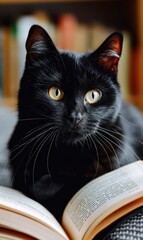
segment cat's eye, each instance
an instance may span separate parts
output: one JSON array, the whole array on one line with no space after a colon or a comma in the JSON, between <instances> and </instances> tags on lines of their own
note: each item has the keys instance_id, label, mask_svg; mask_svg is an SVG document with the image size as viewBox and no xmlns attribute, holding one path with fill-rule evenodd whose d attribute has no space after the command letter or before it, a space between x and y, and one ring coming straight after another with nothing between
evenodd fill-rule
<instances>
[{"instance_id":1,"label":"cat's eye","mask_svg":"<svg viewBox=\"0 0 143 240\"><path fill-rule=\"evenodd\" d=\"M94 104L100 100L101 96L101 92L98 90L91 90L87 92L84 99L85 103Z\"/></svg>"},{"instance_id":2,"label":"cat's eye","mask_svg":"<svg viewBox=\"0 0 143 240\"><path fill-rule=\"evenodd\" d=\"M54 100L58 101L62 99L64 96L64 92L59 88L55 86L53 87L51 87L48 92L49 96Z\"/></svg>"}]
</instances>

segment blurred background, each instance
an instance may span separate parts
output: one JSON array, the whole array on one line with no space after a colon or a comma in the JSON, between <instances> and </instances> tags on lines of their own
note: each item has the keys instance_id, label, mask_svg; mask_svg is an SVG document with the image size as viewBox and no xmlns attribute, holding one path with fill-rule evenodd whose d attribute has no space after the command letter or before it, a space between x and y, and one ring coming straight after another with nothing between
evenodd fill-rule
<instances>
[{"instance_id":1,"label":"blurred background","mask_svg":"<svg viewBox=\"0 0 143 240\"><path fill-rule=\"evenodd\" d=\"M16 103L17 91L19 86L19 82L24 69L25 55L25 43L30 26L34 24L38 24L42 26L46 29L58 48L70 50L78 52L83 52L96 49L112 32L117 31L122 32L124 36L124 41L122 57L120 61L118 79L121 85L123 97L143 111L143 25L143 0L83 0L85 1L75 0L72 1L68 0L0 0L0 104L16 108Z\"/></svg>"}]
</instances>

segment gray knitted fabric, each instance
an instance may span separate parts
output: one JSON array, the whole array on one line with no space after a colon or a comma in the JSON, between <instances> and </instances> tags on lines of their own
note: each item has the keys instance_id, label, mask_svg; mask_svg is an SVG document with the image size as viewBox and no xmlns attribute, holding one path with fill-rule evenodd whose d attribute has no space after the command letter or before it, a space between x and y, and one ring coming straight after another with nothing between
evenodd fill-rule
<instances>
[{"instance_id":1,"label":"gray knitted fabric","mask_svg":"<svg viewBox=\"0 0 143 240\"><path fill-rule=\"evenodd\" d=\"M143 206L139 208L124 216L116 221L106 228L93 238L93 240L143 240Z\"/></svg>"},{"instance_id":2,"label":"gray knitted fabric","mask_svg":"<svg viewBox=\"0 0 143 240\"><path fill-rule=\"evenodd\" d=\"M109 240L143 240L143 211L141 211L128 218L127 220L123 222L115 228L114 229L107 238L104 239Z\"/></svg>"}]
</instances>

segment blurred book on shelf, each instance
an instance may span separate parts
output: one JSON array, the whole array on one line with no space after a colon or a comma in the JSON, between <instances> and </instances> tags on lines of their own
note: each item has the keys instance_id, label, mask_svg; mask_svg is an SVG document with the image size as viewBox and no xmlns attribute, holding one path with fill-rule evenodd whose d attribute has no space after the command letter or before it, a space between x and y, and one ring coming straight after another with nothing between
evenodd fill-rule
<instances>
[{"instance_id":1,"label":"blurred book on shelf","mask_svg":"<svg viewBox=\"0 0 143 240\"><path fill-rule=\"evenodd\" d=\"M139 86L138 82L139 76L139 60L138 58L139 54L138 50L139 51L135 46L133 49L132 47L131 62L131 72L130 76L131 74L130 83L130 90L132 94L136 96L138 94L139 90Z\"/></svg>"},{"instance_id":2,"label":"blurred book on shelf","mask_svg":"<svg viewBox=\"0 0 143 240\"><path fill-rule=\"evenodd\" d=\"M130 88L131 80L130 82L131 76L131 38L129 33L125 31L123 31L123 38L124 36L123 44L123 48L121 58L119 62L118 77L119 82L121 86L121 90L123 97L129 96L130 94Z\"/></svg>"},{"instance_id":3,"label":"blurred book on shelf","mask_svg":"<svg viewBox=\"0 0 143 240\"><path fill-rule=\"evenodd\" d=\"M0 97L2 97L3 93L3 30L4 29L0 28Z\"/></svg>"},{"instance_id":4,"label":"blurred book on shelf","mask_svg":"<svg viewBox=\"0 0 143 240\"><path fill-rule=\"evenodd\" d=\"M20 76L21 78L24 68L26 52L25 45L28 33L30 28L33 24L37 24L42 26L49 34L54 41L55 39L55 26L51 20L50 19L49 15L47 14L43 11L39 11L37 12L36 12L32 15L26 15L19 17L19 18L16 23L17 35L18 46L19 58L19 65L18 70L19 68L19 73L18 75L20 80Z\"/></svg>"},{"instance_id":5,"label":"blurred book on shelf","mask_svg":"<svg viewBox=\"0 0 143 240\"><path fill-rule=\"evenodd\" d=\"M88 23L80 22L78 18L73 14L63 14L58 17L55 22L45 11L39 11L29 15L22 15L10 26L5 26L0 28L0 38L4 38L3 43L4 44L0 43L0 48L4 49L0 59L0 89L4 96L9 97L16 97L20 79L22 75L24 68L26 51L25 48L25 44L29 29L34 24L38 24L42 26L49 34L56 46L61 49L78 52L84 52L94 50L99 47L102 42L113 32L117 31L111 27L108 27L99 23ZM130 95L130 63L131 53L130 34L127 32L123 32L124 36L124 40L123 51L119 66L119 70L118 79L121 85L123 96Z\"/></svg>"},{"instance_id":6,"label":"blurred book on shelf","mask_svg":"<svg viewBox=\"0 0 143 240\"><path fill-rule=\"evenodd\" d=\"M64 14L60 16L57 23L57 27L56 42L57 47L61 49L66 50L74 51L75 50L76 34L77 36L78 26L79 24L77 19L74 15L70 14Z\"/></svg>"}]
</instances>

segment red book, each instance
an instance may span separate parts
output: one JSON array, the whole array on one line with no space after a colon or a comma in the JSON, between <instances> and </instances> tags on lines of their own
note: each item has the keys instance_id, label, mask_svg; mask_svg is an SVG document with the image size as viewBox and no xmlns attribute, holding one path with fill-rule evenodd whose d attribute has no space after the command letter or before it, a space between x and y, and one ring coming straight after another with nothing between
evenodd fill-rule
<instances>
[{"instance_id":1,"label":"red book","mask_svg":"<svg viewBox=\"0 0 143 240\"><path fill-rule=\"evenodd\" d=\"M78 26L78 21L76 17L74 15L70 14L65 14L60 17L58 21L57 32L57 44L59 48L66 50L74 50L75 43L77 30Z\"/></svg>"}]
</instances>

